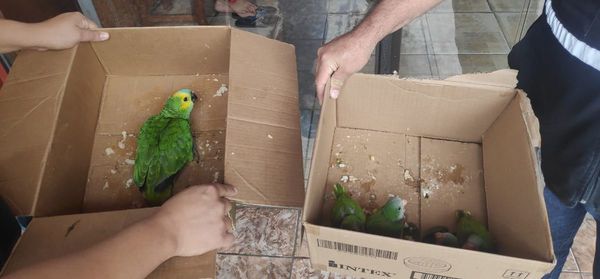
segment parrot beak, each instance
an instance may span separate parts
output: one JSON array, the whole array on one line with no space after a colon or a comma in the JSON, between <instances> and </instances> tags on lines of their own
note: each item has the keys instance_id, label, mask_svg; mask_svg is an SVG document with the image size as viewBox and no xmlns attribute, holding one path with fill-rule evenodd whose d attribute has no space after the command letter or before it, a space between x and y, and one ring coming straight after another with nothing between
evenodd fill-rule
<instances>
[{"instance_id":1,"label":"parrot beak","mask_svg":"<svg viewBox=\"0 0 600 279\"><path fill-rule=\"evenodd\" d=\"M196 102L198 98L196 94L193 92L191 94L191 99L194 104Z\"/></svg>"}]
</instances>

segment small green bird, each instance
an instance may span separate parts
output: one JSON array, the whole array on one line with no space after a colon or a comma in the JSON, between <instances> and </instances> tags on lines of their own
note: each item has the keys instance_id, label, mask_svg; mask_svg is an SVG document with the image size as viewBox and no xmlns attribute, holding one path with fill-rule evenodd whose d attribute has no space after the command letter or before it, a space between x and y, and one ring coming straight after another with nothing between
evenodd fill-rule
<instances>
[{"instance_id":1,"label":"small green bird","mask_svg":"<svg viewBox=\"0 0 600 279\"><path fill-rule=\"evenodd\" d=\"M367 218L366 227L366 231L369 233L385 236L400 238L402 238L403 232L405 225L405 209L406 201L398 197L391 197L384 205Z\"/></svg>"},{"instance_id":2,"label":"small green bird","mask_svg":"<svg viewBox=\"0 0 600 279\"><path fill-rule=\"evenodd\" d=\"M134 181L148 203L153 206L161 204L173 195L172 190L175 178L183 167L194 158L194 147L189 118L197 98L195 94L189 89L179 89L167 101L160 113L147 119L141 128L137 141L137 145L133 177Z\"/></svg>"},{"instance_id":3,"label":"small green bird","mask_svg":"<svg viewBox=\"0 0 600 279\"><path fill-rule=\"evenodd\" d=\"M457 235L459 243L461 247L468 246L465 248L469 248L476 247L478 251L492 252L494 249L494 245L492 237L490 233L484 225L472 217L472 215L467 211L460 210L456 212L457 218ZM469 244L470 241L474 243Z\"/></svg>"},{"instance_id":4,"label":"small green bird","mask_svg":"<svg viewBox=\"0 0 600 279\"><path fill-rule=\"evenodd\" d=\"M339 228L356 231L364 231L366 217L363 210L357 202L353 200L341 184L337 183L334 186L333 192L336 199L331 212L331 217L332 225Z\"/></svg>"}]
</instances>

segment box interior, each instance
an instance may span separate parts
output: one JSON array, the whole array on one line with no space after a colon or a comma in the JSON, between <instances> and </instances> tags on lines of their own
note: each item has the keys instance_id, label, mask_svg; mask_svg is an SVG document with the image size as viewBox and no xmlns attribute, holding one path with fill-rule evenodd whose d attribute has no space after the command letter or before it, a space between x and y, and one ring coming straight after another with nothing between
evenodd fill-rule
<instances>
[{"instance_id":1,"label":"box interior","mask_svg":"<svg viewBox=\"0 0 600 279\"><path fill-rule=\"evenodd\" d=\"M456 209L468 210L479 220L487 224L497 243L499 254L549 262L553 260L543 203L541 199L528 129L521 107L525 98L509 86L449 81L423 81L399 80L388 77L354 75L345 85L338 101L326 101L321 114L319 133L316 140L303 220L308 224L328 226L329 214L333 202L332 187L334 183L341 182L368 212L385 203L390 196L398 195L407 200L407 220L420 226L422 232L436 225L442 225L454 230ZM376 92L378 98L370 98Z\"/></svg>"}]
</instances>

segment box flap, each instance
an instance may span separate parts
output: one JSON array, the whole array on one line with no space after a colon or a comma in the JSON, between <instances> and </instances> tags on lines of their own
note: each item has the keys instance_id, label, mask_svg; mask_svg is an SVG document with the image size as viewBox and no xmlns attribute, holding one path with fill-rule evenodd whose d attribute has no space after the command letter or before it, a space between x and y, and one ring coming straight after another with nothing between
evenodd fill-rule
<instances>
[{"instance_id":1,"label":"box flap","mask_svg":"<svg viewBox=\"0 0 600 279\"><path fill-rule=\"evenodd\" d=\"M80 212L85 189L83 185L87 182L87 171L90 161L94 132L98 117L98 110L105 78L105 73L90 45L87 43L79 45L68 79L60 106L62 107L59 113L52 144L47 157L47 166L44 172L34 212L34 216L50 216Z\"/></svg>"},{"instance_id":2,"label":"box flap","mask_svg":"<svg viewBox=\"0 0 600 279\"><path fill-rule=\"evenodd\" d=\"M552 262L554 258L552 248L547 215L542 193L542 185L543 181L538 173L538 167L536 163L535 154L523 112L520 108L523 104L523 96L519 93L483 137L483 148L485 189L487 194L488 220L489 228L497 235L503 235L498 240L501 253L506 255Z\"/></svg>"},{"instance_id":3,"label":"box flap","mask_svg":"<svg viewBox=\"0 0 600 279\"><path fill-rule=\"evenodd\" d=\"M14 249L3 270L3 275L44 260L53 258L86 248L113 235L129 225L153 214L158 208L140 209L84 214L34 218ZM202 256L173 258L165 262L150 274L149 278L215 278L215 253L211 252Z\"/></svg>"},{"instance_id":4,"label":"box flap","mask_svg":"<svg viewBox=\"0 0 600 279\"><path fill-rule=\"evenodd\" d=\"M52 139L54 128L58 114L66 80L76 48L70 50L41 52L33 51L23 51L19 53L12 70L0 93L0 146L9 147L0 152L0 192L13 211L17 215L32 215L39 188L40 180Z\"/></svg>"},{"instance_id":5,"label":"box flap","mask_svg":"<svg viewBox=\"0 0 600 279\"><path fill-rule=\"evenodd\" d=\"M107 73L113 75L192 75L198 73L222 73L227 72L229 47L229 35L230 29L226 27L208 26L185 26L183 27L155 27L133 28L115 28L107 29L111 36L110 40L92 44Z\"/></svg>"},{"instance_id":6,"label":"box flap","mask_svg":"<svg viewBox=\"0 0 600 279\"><path fill-rule=\"evenodd\" d=\"M298 97L297 76L293 46L272 40L247 32L234 29L231 32L231 48L229 72L229 86L225 165L225 182L239 187L239 194L235 197L245 202L281 206L302 206L304 198L304 187Z\"/></svg>"},{"instance_id":7,"label":"box flap","mask_svg":"<svg viewBox=\"0 0 600 279\"><path fill-rule=\"evenodd\" d=\"M343 127L366 129L411 134L411 135L471 142L480 142L482 134L493 122L514 96L515 90L509 87L490 86L443 81L402 80L392 77L355 74L344 85L341 96L338 100L338 126Z\"/></svg>"}]
</instances>

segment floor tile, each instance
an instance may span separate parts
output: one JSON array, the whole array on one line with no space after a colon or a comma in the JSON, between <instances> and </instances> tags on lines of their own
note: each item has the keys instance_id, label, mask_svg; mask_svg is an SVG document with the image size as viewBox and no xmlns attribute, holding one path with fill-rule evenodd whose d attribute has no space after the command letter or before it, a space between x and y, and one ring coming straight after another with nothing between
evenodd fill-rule
<instances>
[{"instance_id":1,"label":"floor tile","mask_svg":"<svg viewBox=\"0 0 600 279\"><path fill-rule=\"evenodd\" d=\"M439 73L440 78L444 78L455 75L468 73L489 72L500 69L504 69L508 68L507 55L489 55L483 54L481 55L435 55L435 60Z\"/></svg>"},{"instance_id":2,"label":"floor tile","mask_svg":"<svg viewBox=\"0 0 600 279\"><path fill-rule=\"evenodd\" d=\"M400 77L409 77L426 76L430 76L434 75L434 70L431 68L435 66L434 56L415 54L401 54L400 57L398 73Z\"/></svg>"},{"instance_id":3,"label":"floor tile","mask_svg":"<svg viewBox=\"0 0 600 279\"><path fill-rule=\"evenodd\" d=\"M427 21L425 17L419 17L409 24L401 29L402 35L400 53L403 54L428 54L427 47L428 29Z\"/></svg>"},{"instance_id":4,"label":"floor tile","mask_svg":"<svg viewBox=\"0 0 600 279\"><path fill-rule=\"evenodd\" d=\"M219 252L249 255L280 256L292 256L295 243L296 229L299 214L299 210L288 208L277 208L246 206L242 206L237 209L236 214L236 229L234 233L236 239L233 246Z\"/></svg>"},{"instance_id":5,"label":"floor tile","mask_svg":"<svg viewBox=\"0 0 600 279\"><path fill-rule=\"evenodd\" d=\"M312 123L312 119L313 113L312 109L301 109L300 120L301 131L301 135L304 139L309 137L310 130Z\"/></svg>"},{"instance_id":6,"label":"floor tile","mask_svg":"<svg viewBox=\"0 0 600 279\"><path fill-rule=\"evenodd\" d=\"M490 8L486 0L445 0L437 6L430 11L430 13L435 13L446 12L444 13L453 12L491 12Z\"/></svg>"},{"instance_id":7,"label":"floor tile","mask_svg":"<svg viewBox=\"0 0 600 279\"><path fill-rule=\"evenodd\" d=\"M298 76L300 100L300 109L313 109L318 101L316 97L315 78L313 73L309 71L299 71Z\"/></svg>"},{"instance_id":8,"label":"floor tile","mask_svg":"<svg viewBox=\"0 0 600 279\"><path fill-rule=\"evenodd\" d=\"M595 252L596 230L596 221L587 219L583 223L577 235L576 235L572 250L581 272L587 273L591 273L593 270L593 263Z\"/></svg>"},{"instance_id":9,"label":"floor tile","mask_svg":"<svg viewBox=\"0 0 600 279\"><path fill-rule=\"evenodd\" d=\"M305 154L304 162L303 163L304 168L303 170L304 174L304 178L306 181L309 177L311 165L312 162L311 158L305 158L308 156L311 156L312 158L312 154L310 155L308 155L308 149Z\"/></svg>"},{"instance_id":10,"label":"floor tile","mask_svg":"<svg viewBox=\"0 0 600 279\"><path fill-rule=\"evenodd\" d=\"M290 278L292 267L292 258L262 257L255 256L227 255L219 254L217 257L217 278L228 279L236 278L237 279L273 278Z\"/></svg>"},{"instance_id":11,"label":"floor tile","mask_svg":"<svg viewBox=\"0 0 600 279\"><path fill-rule=\"evenodd\" d=\"M317 51L322 44L322 39L318 39L316 40L293 40L287 41L295 46L296 54L297 67L298 71L308 71L312 72L314 67L315 60L317 57Z\"/></svg>"},{"instance_id":12,"label":"floor tile","mask_svg":"<svg viewBox=\"0 0 600 279\"><path fill-rule=\"evenodd\" d=\"M593 279L593 275L591 274L581 274L582 278L583 279Z\"/></svg>"},{"instance_id":13,"label":"floor tile","mask_svg":"<svg viewBox=\"0 0 600 279\"><path fill-rule=\"evenodd\" d=\"M579 272L579 268L577 264L573 255L572 251L570 251L569 255L563 268L563 272Z\"/></svg>"},{"instance_id":14,"label":"floor tile","mask_svg":"<svg viewBox=\"0 0 600 279\"><path fill-rule=\"evenodd\" d=\"M328 1L328 13L361 13L363 14L367 13L373 1L363 0L321 0L324 1Z\"/></svg>"},{"instance_id":15,"label":"floor tile","mask_svg":"<svg viewBox=\"0 0 600 279\"><path fill-rule=\"evenodd\" d=\"M309 138L313 138L312 139L316 138L320 117L320 109L315 109L314 111L313 109L313 114L311 128L309 136Z\"/></svg>"},{"instance_id":16,"label":"floor tile","mask_svg":"<svg viewBox=\"0 0 600 279\"><path fill-rule=\"evenodd\" d=\"M314 14L318 13L327 14L327 1L323 0L304 0L300 1L296 0L279 0L279 7L281 11L284 15L295 14Z\"/></svg>"},{"instance_id":17,"label":"floor tile","mask_svg":"<svg viewBox=\"0 0 600 279\"><path fill-rule=\"evenodd\" d=\"M526 17L526 13L506 13L496 13L497 20L508 43L511 48L520 38L521 33L522 35L523 29L524 21Z\"/></svg>"},{"instance_id":18,"label":"floor tile","mask_svg":"<svg viewBox=\"0 0 600 279\"><path fill-rule=\"evenodd\" d=\"M571 273L563 272L559 277L559 279L581 279L581 275L578 273Z\"/></svg>"},{"instance_id":19,"label":"floor tile","mask_svg":"<svg viewBox=\"0 0 600 279\"><path fill-rule=\"evenodd\" d=\"M493 12L521 12L525 11L528 7L529 2L533 0L488 0L490 6Z\"/></svg>"},{"instance_id":20,"label":"floor tile","mask_svg":"<svg viewBox=\"0 0 600 279\"><path fill-rule=\"evenodd\" d=\"M295 258L293 262L292 272L291 277L291 279L306 279L310 278L312 272L310 261L308 258Z\"/></svg>"},{"instance_id":21,"label":"floor tile","mask_svg":"<svg viewBox=\"0 0 600 279\"><path fill-rule=\"evenodd\" d=\"M359 24L362 19L365 15L363 14L329 14L327 17L327 25L325 38L325 42L328 42L339 36L340 36L352 30L355 26Z\"/></svg>"},{"instance_id":22,"label":"floor tile","mask_svg":"<svg viewBox=\"0 0 600 279\"><path fill-rule=\"evenodd\" d=\"M435 54L507 54L509 50L508 45L494 15L490 13L437 13L435 14L427 14L427 18L432 42L433 48Z\"/></svg>"},{"instance_id":23,"label":"floor tile","mask_svg":"<svg viewBox=\"0 0 600 279\"><path fill-rule=\"evenodd\" d=\"M327 14L292 14L284 16L283 24L282 37L284 40L299 39L322 39L324 35L325 29L325 25L327 18Z\"/></svg>"}]
</instances>

